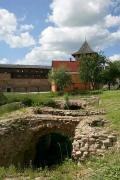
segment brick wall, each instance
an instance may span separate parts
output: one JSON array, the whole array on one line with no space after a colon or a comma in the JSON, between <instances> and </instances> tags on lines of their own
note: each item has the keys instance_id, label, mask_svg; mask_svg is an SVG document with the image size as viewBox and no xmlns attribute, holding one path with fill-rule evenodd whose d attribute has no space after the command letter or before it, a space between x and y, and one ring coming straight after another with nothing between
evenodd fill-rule
<instances>
[{"instance_id":1,"label":"brick wall","mask_svg":"<svg viewBox=\"0 0 120 180\"><path fill-rule=\"evenodd\" d=\"M12 92L16 91L20 92L29 91L33 92L42 91L49 91L50 89L50 81L49 83L48 79L11 79L11 77L9 73L0 73L0 91L14 91Z\"/></svg>"}]
</instances>

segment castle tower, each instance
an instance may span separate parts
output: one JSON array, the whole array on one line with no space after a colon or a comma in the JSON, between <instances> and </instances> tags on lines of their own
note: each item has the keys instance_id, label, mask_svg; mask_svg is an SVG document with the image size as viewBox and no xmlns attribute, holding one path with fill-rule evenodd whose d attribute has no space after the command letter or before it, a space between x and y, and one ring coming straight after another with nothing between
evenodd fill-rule
<instances>
[{"instance_id":1,"label":"castle tower","mask_svg":"<svg viewBox=\"0 0 120 180\"><path fill-rule=\"evenodd\" d=\"M72 54L72 55L75 59L76 60L80 60L83 55L89 56L94 55L97 53L93 51L86 40L85 41L81 47L78 51Z\"/></svg>"}]
</instances>

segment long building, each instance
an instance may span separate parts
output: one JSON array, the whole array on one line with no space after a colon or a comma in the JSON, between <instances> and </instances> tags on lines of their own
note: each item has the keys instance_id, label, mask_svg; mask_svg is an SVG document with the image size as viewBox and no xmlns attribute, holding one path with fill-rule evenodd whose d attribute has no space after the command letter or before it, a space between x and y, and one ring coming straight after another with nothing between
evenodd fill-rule
<instances>
[{"instance_id":1,"label":"long building","mask_svg":"<svg viewBox=\"0 0 120 180\"><path fill-rule=\"evenodd\" d=\"M0 91L3 92L34 92L45 91L49 91L50 89L50 83L48 79L48 74L51 68L50 66L29 65L18 65L4 64L0 64Z\"/></svg>"},{"instance_id":2,"label":"long building","mask_svg":"<svg viewBox=\"0 0 120 180\"><path fill-rule=\"evenodd\" d=\"M45 91L49 91L50 89L55 92L57 89L56 83L51 85L48 79L48 74L51 69L51 67L49 66L29 65L18 65L4 64L0 64L0 91L3 92L34 92ZM81 90L90 89L90 84L88 83L82 83L78 77L78 75L80 68L80 61L84 54L86 56L91 56L97 53L93 51L87 42L86 40L78 51L72 54L72 55L74 58L74 60L64 60L66 61L60 60L53 60L52 63L52 70L57 69L62 65L64 65L72 75L72 82L71 86L69 90Z\"/></svg>"}]
</instances>

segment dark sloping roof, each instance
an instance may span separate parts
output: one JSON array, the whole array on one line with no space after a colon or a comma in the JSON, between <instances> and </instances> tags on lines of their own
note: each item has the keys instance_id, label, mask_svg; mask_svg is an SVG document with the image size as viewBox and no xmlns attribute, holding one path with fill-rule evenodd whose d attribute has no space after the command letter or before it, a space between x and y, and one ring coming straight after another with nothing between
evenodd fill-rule
<instances>
[{"instance_id":1,"label":"dark sloping roof","mask_svg":"<svg viewBox=\"0 0 120 180\"><path fill-rule=\"evenodd\" d=\"M26 68L30 69L28 68L32 69L30 68L36 69L40 68L41 69L51 69L51 66L37 65L26 65L12 64L0 64L0 68Z\"/></svg>"},{"instance_id":2,"label":"dark sloping roof","mask_svg":"<svg viewBox=\"0 0 120 180\"><path fill-rule=\"evenodd\" d=\"M87 41L86 40L78 51L72 54L73 56L81 54L90 54L95 53L91 48L89 45Z\"/></svg>"}]
</instances>

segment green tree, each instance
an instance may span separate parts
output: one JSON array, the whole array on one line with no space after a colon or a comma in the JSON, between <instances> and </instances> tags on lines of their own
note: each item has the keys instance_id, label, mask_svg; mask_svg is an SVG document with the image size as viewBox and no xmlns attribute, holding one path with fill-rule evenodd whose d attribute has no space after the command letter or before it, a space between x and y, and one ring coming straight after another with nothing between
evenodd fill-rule
<instances>
[{"instance_id":1,"label":"green tree","mask_svg":"<svg viewBox=\"0 0 120 180\"><path fill-rule=\"evenodd\" d=\"M101 53L97 53L93 55L83 55L80 61L80 69L79 76L80 80L86 83L90 83L92 87L93 91L97 87L100 82L101 84L102 78L101 73L105 66L105 64L107 61L105 56Z\"/></svg>"},{"instance_id":2,"label":"green tree","mask_svg":"<svg viewBox=\"0 0 120 180\"><path fill-rule=\"evenodd\" d=\"M113 62L116 66L117 68L119 80L120 78L120 60L117 60Z\"/></svg>"},{"instance_id":3,"label":"green tree","mask_svg":"<svg viewBox=\"0 0 120 180\"><path fill-rule=\"evenodd\" d=\"M7 98L1 91L0 93L0 106L6 104L7 102Z\"/></svg>"},{"instance_id":4,"label":"green tree","mask_svg":"<svg viewBox=\"0 0 120 180\"><path fill-rule=\"evenodd\" d=\"M103 71L102 73L102 77L103 83L108 85L108 89L110 90L111 89L111 85L115 85L118 78L119 80L120 78L120 61L110 62L112 61L108 62L106 67Z\"/></svg>"},{"instance_id":5,"label":"green tree","mask_svg":"<svg viewBox=\"0 0 120 180\"><path fill-rule=\"evenodd\" d=\"M55 83L56 87L57 85L57 90L59 91L63 91L65 87L66 88L70 86L72 82L72 78L71 75L68 70L64 65L60 66L58 69L54 69L50 71L49 76L48 76L50 81L52 82L50 83Z\"/></svg>"}]
</instances>

